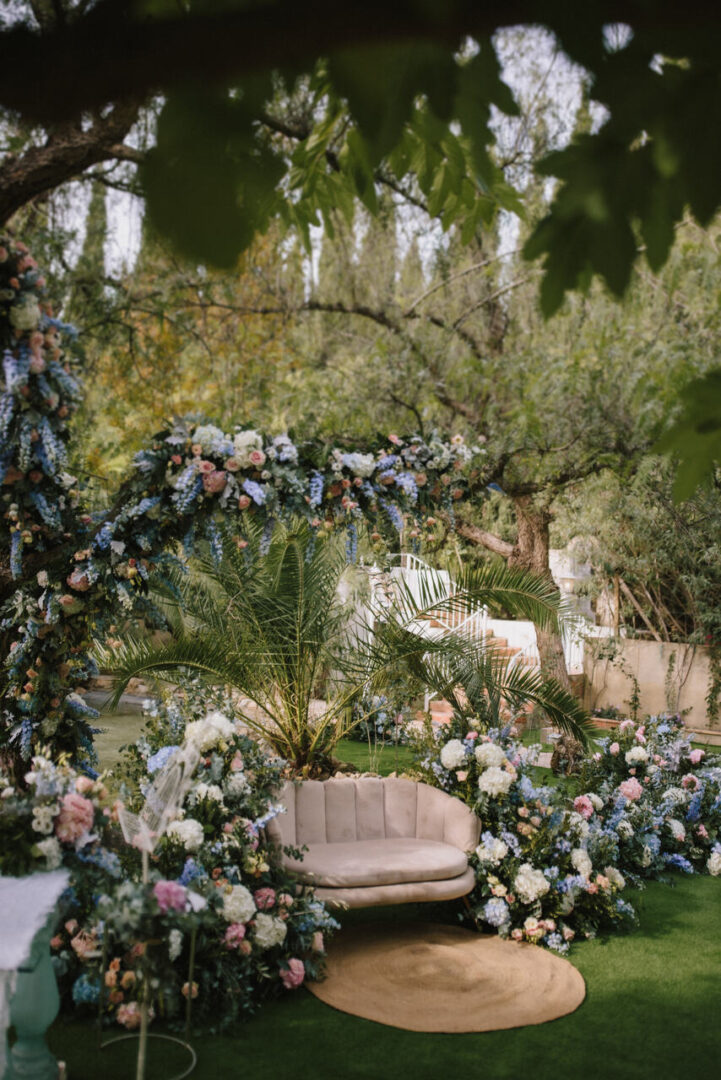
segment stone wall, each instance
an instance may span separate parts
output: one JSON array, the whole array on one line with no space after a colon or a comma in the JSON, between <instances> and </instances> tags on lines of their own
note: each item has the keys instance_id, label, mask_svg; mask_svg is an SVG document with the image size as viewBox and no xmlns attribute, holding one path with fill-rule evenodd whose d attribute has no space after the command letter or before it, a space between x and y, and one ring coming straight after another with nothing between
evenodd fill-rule
<instances>
[{"instance_id":1,"label":"stone wall","mask_svg":"<svg viewBox=\"0 0 721 1080\"><path fill-rule=\"evenodd\" d=\"M640 715L668 712L682 712L688 727L699 731L714 730L721 736L721 721L709 721L705 701L708 690L710 674L708 651L704 646L668 643L631 639L616 639L612 642L586 642L584 655L585 703L590 710L600 706L613 705L628 713L628 703L633 691L632 674L638 680L640 693ZM616 648L614 659L602 657L605 648Z\"/></svg>"}]
</instances>

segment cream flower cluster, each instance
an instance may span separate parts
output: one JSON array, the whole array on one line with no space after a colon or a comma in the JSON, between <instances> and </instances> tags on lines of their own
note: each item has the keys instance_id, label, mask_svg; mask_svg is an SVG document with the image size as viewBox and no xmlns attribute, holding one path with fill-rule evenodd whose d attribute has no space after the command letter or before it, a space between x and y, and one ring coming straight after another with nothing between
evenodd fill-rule
<instances>
[{"instance_id":1,"label":"cream flower cluster","mask_svg":"<svg viewBox=\"0 0 721 1080\"><path fill-rule=\"evenodd\" d=\"M481 862L496 866L508 854L508 847L506 843L499 838L489 838L476 848L476 855Z\"/></svg>"},{"instance_id":2,"label":"cream flower cluster","mask_svg":"<svg viewBox=\"0 0 721 1080\"><path fill-rule=\"evenodd\" d=\"M571 862L573 866L581 876L588 878L592 872L592 862L586 850L582 848L577 848L572 850L571 855Z\"/></svg>"},{"instance_id":3,"label":"cream flower cluster","mask_svg":"<svg viewBox=\"0 0 721 1080\"><path fill-rule=\"evenodd\" d=\"M198 821L191 818L187 818L182 820L172 822L168 827L167 832L167 836L178 841L189 852L197 851L202 845L204 837L203 827Z\"/></svg>"},{"instance_id":4,"label":"cream flower cluster","mask_svg":"<svg viewBox=\"0 0 721 1080\"><path fill-rule=\"evenodd\" d=\"M228 741L233 737L235 730L233 723L220 712L211 712L203 720L193 721L186 726L185 733L185 741L196 747L200 753L206 752L222 741Z\"/></svg>"},{"instance_id":5,"label":"cream flower cluster","mask_svg":"<svg viewBox=\"0 0 721 1080\"><path fill-rule=\"evenodd\" d=\"M717 876L721 875L721 851L712 851L712 852L707 861L707 868L711 876Z\"/></svg>"},{"instance_id":6,"label":"cream flower cluster","mask_svg":"<svg viewBox=\"0 0 721 1080\"><path fill-rule=\"evenodd\" d=\"M530 863L525 863L520 866L514 881L513 890L522 903L531 904L548 892L550 887L549 883L542 871L534 869Z\"/></svg>"},{"instance_id":7,"label":"cream flower cluster","mask_svg":"<svg viewBox=\"0 0 721 1080\"><path fill-rule=\"evenodd\" d=\"M254 940L263 949L268 949L283 942L286 936L287 930L285 922L266 913L258 913L254 920Z\"/></svg>"},{"instance_id":8,"label":"cream flower cluster","mask_svg":"<svg viewBox=\"0 0 721 1080\"><path fill-rule=\"evenodd\" d=\"M507 794L513 782L514 778L513 774L503 769L496 766L491 766L484 771L479 778L478 785L480 792L486 794L492 797L496 797L500 795Z\"/></svg>"},{"instance_id":9,"label":"cream flower cluster","mask_svg":"<svg viewBox=\"0 0 721 1080\"><path fill-rule=\"evenodd\" d=\"M256 911L254 900L249 890L244 885L234 885L224 897L223 916L230 923L246 923L252 918Z\"/></svg>"},{"instance_id":10,"label":"cream flower cluster","mask_svg":"<svg viewBox=\"0 0 721 1080\"><path fill-rule=\"evenodd\" d=\"M649 759L649 752L645 747L638 745L640 746L634 746L625 753L625 761L630 766L634 766L647 763Z\"/></svg>"},{"instance_id":11,"label":"cream flower cluster","mask_svg":"<svg viewBox=\"0 0 721 1080\"><path fill-rule=\"evenodd\" d=\"M505 752L502 747L492 741L478 744L474 751L477 762L481 768L498 767L504 764L507 759Z\"/></svg>"},{"instance_id":12,"label":"cream flower cluster","mask_svg":"<svg viewBox=\"0 0 721 1080\"><path fill-rule=\"evenodd\" d=\"M462 741L458 739L452 739L443 746L440 753L440 758L442 766L448 770L454 770L462 767L466 762L466 757L464 745Z\"/></svg>"}]
</instances>

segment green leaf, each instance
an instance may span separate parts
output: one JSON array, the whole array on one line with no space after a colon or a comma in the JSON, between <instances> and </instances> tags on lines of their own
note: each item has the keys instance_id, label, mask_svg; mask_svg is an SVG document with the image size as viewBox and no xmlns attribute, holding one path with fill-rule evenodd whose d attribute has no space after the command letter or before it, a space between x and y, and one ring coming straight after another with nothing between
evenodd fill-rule
<instances>
[{"instance_id":1,"label":"green leaf","mask_svg":"<svg viewBox=\"0 0 721 1080\"><path fill-rule=\"evenodd\" d=\"M680 393L683 409L681 416L658 441L654 448L656 452L674 455L679 459L674 484L674 498L678 502L691 497L699 486L707 484L713 479L715 466L721 462L721 368L715 368L702 377L692 381Z\"/></svg>"}]
</instances>

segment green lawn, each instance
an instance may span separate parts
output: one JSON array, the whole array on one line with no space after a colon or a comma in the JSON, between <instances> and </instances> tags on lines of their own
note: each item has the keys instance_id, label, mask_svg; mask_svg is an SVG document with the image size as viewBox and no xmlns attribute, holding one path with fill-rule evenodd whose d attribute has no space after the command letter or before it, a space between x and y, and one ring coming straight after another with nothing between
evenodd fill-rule
<instances>
[{"instance_id":1,"label":"green lawn","mask_svg":"<svg viewBox=\"0 0 721 1080\"><path fill-rule=\"evenodd\" d=\"M721 984L721 935L717 934L721 903L721 879L677 877L672 886L653 882L642 894L629 895L640 911L640 927L634 933L575 944L570 957L587 981L587 999L574 1014L540 1026L484 1034L444 1035L411 1033L351 1017L333 1010L302 990L270 1004L232 1036L195 1038L199 1062L194 1077L200 1080L253 1077L257 1080L353 1080L409 1076L416 1080L523 1080L678 1080L717 1080L721 1070L721 1028L718 1007ZM71 1080L124 1080L133 1074L130 1059L133 1044L120 1044L127 1056L109 1050L97 1055L91 1024L58 1021L51 1032L52 1049L68 1063ZM398 917L430 918L421 906L354 913L344 918L380 919ZM161 1059L148 1070L152 1080L162 1080L172 1074L173 1062L162 1044Z\"/></svg>"}]
</instances>

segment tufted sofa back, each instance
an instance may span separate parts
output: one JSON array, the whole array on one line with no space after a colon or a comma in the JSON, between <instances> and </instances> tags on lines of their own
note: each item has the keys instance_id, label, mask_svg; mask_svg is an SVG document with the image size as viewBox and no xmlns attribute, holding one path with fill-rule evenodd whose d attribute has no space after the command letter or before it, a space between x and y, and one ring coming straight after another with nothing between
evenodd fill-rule
<instances>
[{"instance_id":1,"label":"tufted sofa back","mask_svg":"<svg viewBox=\"0 0 721 1080\"><path fill-rule=\"evenodd\" d=\"M459 800L435 788L405 779L364 777L360 778L336 778L324 781L285 782L279 800L288 811L274 819L266 829L271 843L294 846L398 838L415 838L444 842L467 852L478 844L480 825L478 818Z\"/></svg>"}]
</instances>

